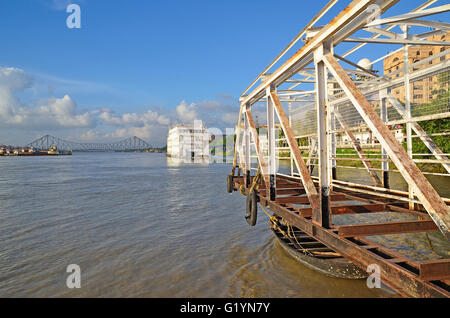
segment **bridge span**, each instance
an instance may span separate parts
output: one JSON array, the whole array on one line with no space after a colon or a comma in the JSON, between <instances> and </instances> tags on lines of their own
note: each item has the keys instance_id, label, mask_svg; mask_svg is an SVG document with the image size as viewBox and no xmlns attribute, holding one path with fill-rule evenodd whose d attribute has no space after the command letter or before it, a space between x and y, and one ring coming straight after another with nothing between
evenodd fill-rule
<instances>
[{"instance_id":1,"label":"bridge span","mask_svg":"<svg viewBox=\"0 0 450 318\"><path fill-rule=\"evenodd\" d=\"M152 147L151 145L142 139L135 136L117 142L107 143L81 143L64 140L50 135L46 135L42 137L35 140L26 146L41 150L48 149L54 144L59 150L86 151L141 151L151 149Z\"/></svg>"}]
</instances>

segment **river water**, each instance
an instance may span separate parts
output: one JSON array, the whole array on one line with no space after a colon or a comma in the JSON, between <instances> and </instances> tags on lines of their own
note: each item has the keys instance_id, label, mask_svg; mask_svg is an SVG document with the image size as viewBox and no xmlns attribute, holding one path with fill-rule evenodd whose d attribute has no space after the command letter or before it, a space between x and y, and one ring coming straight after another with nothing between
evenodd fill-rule
<instances>
[{"instance_id":1,"label":"river water","mask_svg":"<svg viewBox=\"0 0 450 318\"><path fill-rule=\"evenodd\" d=\"M0 157L0 297L379 297L389 295L388 291L368 289L364 280L356 281L328 278L305 267L287 255L271 234L268 221L261 213L256 227L250 229L244 219L245 200L238 193L226 194L226 176L230 171L230 165L221 164L180 166L166 158L163 154L133 153L76 153L72 156L44 157ZM81 289L70 289L65 285L68 274L65 270L70 263L81 267ZM417 246L410 242L399 248L413 251L428 249L427 241L422 237ZM435 248L446 254L448 247L438 233L431 238Z\"/></svg>"}]
</instances>

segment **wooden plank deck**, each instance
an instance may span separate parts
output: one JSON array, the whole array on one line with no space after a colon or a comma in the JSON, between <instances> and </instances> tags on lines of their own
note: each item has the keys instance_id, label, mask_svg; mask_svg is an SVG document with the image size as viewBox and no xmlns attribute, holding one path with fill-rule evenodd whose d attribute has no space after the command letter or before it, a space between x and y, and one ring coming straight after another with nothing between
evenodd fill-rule
<instances>
[{"instance_id":1,"label":"wooden plank deck","mask_svg":"<svg viewBox=\"0 0 450 318\"><path fill-rule=\"evenodd\" d=\"M260 203L272 211L274 216L281 219L291 225L300 232L305 233L303 243L309 248L319 251L331 251L347 259L362 269L366 270L368 265L375 264L380 266L384 283L403 296L424 297L450 297L450 260L446 259L427 261L417 261L370 240L370 236L407 233L422 233L439 230L426 212L420 211L420 205L417 210L412 210L399 206L399 202L394 200L387 200L382 196L371 196L355 191L330 191L331 207L331 215L356 215L380 212L389 213L397 212L420 216L422 220L401 222L397 221L368 224L359 224L333 225L328 229L317 225L312 222L312 209L300 183L297 179L284 176L277 176L276 183L276 198L273 202L266 195L264 183L261 183L258 195ZM234 177L234 190L238 192L243 184L243 193L247 196L249 189L244 186L244 177Z\"/></svg>"}]
</instances>

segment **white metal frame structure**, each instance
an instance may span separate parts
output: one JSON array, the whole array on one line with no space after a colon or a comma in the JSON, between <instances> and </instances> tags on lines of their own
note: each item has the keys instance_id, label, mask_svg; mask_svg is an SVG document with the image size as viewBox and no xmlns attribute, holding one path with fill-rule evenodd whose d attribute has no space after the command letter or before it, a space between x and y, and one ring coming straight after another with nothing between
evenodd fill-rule
<instances>
[{"instance_id":1,"label":"white metal frame structure","mask_svg":"<svg viewBox=\"0 0 450 318\"><path fill-rule=\"evenodd\" d=\"M288 46L241 95L233 171L243 171L247 187L250 183L252 171L251 153L256 151L257 165L261 170L266 188L266 202L277 202L276 180L280 177L288 177L301 183L311 212L312 233L321 236L316 227L332 229L330 193L334 190L386 199L400 210L423 216L423 222L432 221L450 242L450 200L440 196L425 176L427 172L420 169L417 164L439 164L444 171L434 174L450 177L450 160L434 141L434 137L450 135L448 130L430 134L420 126L424 122L450 118L449 99L436 106L437 98L428 103L416 103L413 97L415 84L438 78L448 97L450 65L450 42L430 38L450 33L450 24L433 20L435 16L450 11L450 5L437 0L426 1L419 7L400 15L390 15L389 10L400 0L354 0L324 27L313 27L338 1L334 0L329 2ZM396 54L403 54L403 67L390 73L380 74L351 60L351 55L368 45L399 46L390 53L375 60L372 64L379 63ZM359 161L362 165L359 169L366 170L373 185L339 179L336 171L341 161ZM253 121L252 110L259 103L266 103L268 154L260 151L258 129ZM291 172L285 175L276 170L276 161L284 149L289 151L291 162ZM440 52L411 62L410 49L414 48L443 47ZM411 223L380 230L377 234L407 233L424 228ZM408 192L389 188L389 173L400 173L408 186ZM379 150L377 154L366 153L364 144L355 135L363 129L372 135L371 147ZM355 156L338 154L338 140L343 135L347 136ZM393 135L390 126L406 125L406 147ZM428 154L413 153L413 140L421 140L428 150ZM280 65L279 61L290 53L295 45L304 38L305 44ZM284 135L277 139L274 132L278 123ZM398 97L398 90L404 91L404 101ZM373 234L366 226L365 236ZM357 43L350 50L347 43ZM318 176L311 173L315 165ZM281 142L289 146L278 146ZM422 159L427 156L435 159Z\"/></svg>"}]
</instances>

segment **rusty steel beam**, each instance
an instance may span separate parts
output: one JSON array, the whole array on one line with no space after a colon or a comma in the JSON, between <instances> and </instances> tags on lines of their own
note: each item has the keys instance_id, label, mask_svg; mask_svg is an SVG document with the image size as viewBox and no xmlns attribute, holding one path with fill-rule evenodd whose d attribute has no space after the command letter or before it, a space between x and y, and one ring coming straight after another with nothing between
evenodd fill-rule
<instances>
[{"instance_id":1,"label":"rusty steel beam","mask_svg":"<svg viewBox=\"0 0 450 318\"><path fill-rule=\"evenodd\" d=\"M331 53L323 55L323 60L332 74L351 101L354 106L382 145L409 185L413 187L415 193L447 240L450 241L450 210L436 191L409 156L384 123L364 96L359 90L336 60Z\"/></svg>"},{"instance_id":2,"label":"rusty steel beam","mask_svg":"<svg viewBox=\"0 0 450 318\"><path fill-rule=\"evenodd\" d=\"M380 14L399 0L355 0L334 19L313 37L309 37L305 45L272 74L266 74L262 83L248 95L244 96L250 87L241 96L241 114L244 107L250 114L250 119L246 115L246 124L254 139L264 180L260 187L259 200L271 210L276 218L280 218L342 255L364 270L373 263L380 266L382 282L404 296L415 297L450 297L449 282L444 280L450 279L450 260L438 260L417 262L369 240L365 236L436 231L440 230L450 242L450 209L424 176L394 136L380 117L364 96L373 90L371 85L379 91L388 84L384 83L353 81L333 56L333 48L370 22L367 13L371 4L379 4ZM416 196L408 199L408 193L384 189L379 177L374 171L369 159L350 135L360 159L368 170L376 186L364 186L327 178L332 174L324 173L326 165L340 159L335 154L330 156L325 152L334 153L330 146L335 144L327 134L336 134L338 130L330 125L334 105L341 100L327 101L327 69L331 72L339 85L381 145L385 159L390 157ZM305 69L312 61L315 65L317 73L321 77L320 88L316 80L316 106L319 130L317 134L321 139L319 150L322 160L319 178L312 176L305 162L279 98L276 94L276 88L297 73ZM278 196L275 202L269 199L268 173L264 155L260 153L258 133L248 122L253 121L250 111L251 105L266 98L272 103L279 118L291 152L291 167L294 160L299 173L291 172L292 178L274 175L272 179L277 183L273 192ZM408 221L372 224L359 224L327 227L322 216L383 212L392 211L414 214L421 217L419 221ZM413 128L420 138L448 170L450 164L442 161L445 155L419 125L412 124ZM326 214L322 213L322 198L331 196L334 201L359 201L361 205L344 202L340 205L326 204ZM410 76L415 78L431 76L440 70L432 68L425 73L419 70ZM416 203L412 211L400 201ZM235 179L235 189L245 182L243 178ZM356 64L345 59L353 50L343 55L344 61L358 68ZM344 132L350 131L338 114ZM424 120L439 118L434 115L428 115ZM273 116L269 115L267 122L273 124ZM399 43L407 43L409 39L398 39ZM408 120L400 109L403 121ZM415 10L432 4L433 0ZM392 80L388 85L400 84ZM389 98L385 92L384 102ZM394 105L398 111L402 106ZM248 193L248 187L242 193ZM388 170L384 164L383 170ZM357 84L364 84L358 88ZM312 152L310 148L310 161ZM300 208L295 205L305 206Z\"/></svg>"},{"instance_id":3,"label":"rusty steel beam","mask_svg":"<svg viewBox=\"0 0 450 318\"><path fill-rule=\"evenodd\" d=\"M339 0L330 0L326 6L312 19L294 39L261 73L248 87L241 95L243 95L251 88L257 83L257 81L271 69L285 54L287 52L299 41L308 30L311 27L321 19L325 13L327 13Z\"/></svg>"},{"instance_id":4,"label":"rusty steel beam","mask_svg":"<svg viewBox=\"0 0 450 318\"><path fill-rule=\"evenodd\" d=\"M365 271L369 265L376 264L380 267L382 282L404 296L423 298L426 297L450 297L450 292L432 283L423 280L416 274L406 269L399 264L390 261L382 257L367 247L361 246L347 239L338 236L333 229L326 229L322 227L314 225L312 221L295 214L294 212L280 206L275 202L271 202L261 197L261 202L266 205L274 212L276 216L281 217L294 226L314 237L315 239L349 259L356 265ZM389 255L390 251L380 246L377 250Z\"/></svg>"},{"instance_id":5,"label":"rusty steel beam","mask_svg":"<svg viewBox=\"0 0 450 318\"><path fill-rule=\"evenodd\" d=\"M288 184L290 183L279 184L277 179L277 190L284 189L303 189L303 188L299 182L297 180L297 184ZM265 185L261 185L260 188L261 189L265 190Z\"/></svg>"},{"instance_id":6,"label":"rusty steel beam","mask_svg":"<svg viewBox=\"0 0 450 318\"><path fill-rule=\"evenodd\" d=\"M433 221L405 221L401 222L382 223L372 224L364 224L358 225L340 226L338 227L339 231L338 233L340 237L347 237L368 236L377 235L398 234L405 233L428 232L437 231L439 230L436 225Z\"/></svg>"},{"instance_id":7,"label":"rusty steel beam","mask_svg":"<svg viewBox=\"0 0 450 318\"><path fill-rule=\"evenodd\" d=\"M363 205L349 205L331 206L331 211L332 215L345 215L360 214L367 213L384 212L388 212L389 210L385 204L367 204ZM312 217L312 210L309 208L296 208L296 211L300 213L304 217Z\"/></svg>"},{"instance_id":8,"label":"rusty steel beam","mask_svg":"<svg viewBox=\"0 0 450 318\"><path fill-rule=\"evenodd\" d=\"M426 281L439 280L446 280L450 279L450 259L440 259L438 260L432 260L424 261L419 264L420 276L421 279Z\"/></svg>"},{"instance_id":9,"label":"rusty steel beam","mask_svg":"<svg viewBox=\"0 0 450 318\"><path fill-rule=\"evenodd\" d=\"M282 195L301 195L305 194L305 190L303 189L281 189L277 188L276 190L276 194L277 196ZM260 187L260 190L261 194L265 196L267 192L266 193L266 189L261 189Z\"/></svg>"},{"instance_id":10,"label":"rusty steel beam","mask_svg":"<svg viewBox=\"0 0 450 318\"><path fill-rule=\"evenodd\" d=\"M302 204L306 205L310 204L309 198L305 196L301 196L303 197L280 197L275 200L280 204L288 203L297 204ZM348 201L346 195L339 194L335 194L330 196L330 201L334 202L343 201Z\"/></svg>"},{"instance_id":11,"label":"rusty steel beam","mask_svg":"<svg viewBox=\"0 0 450 318\"><path fill-rule=\"evenodd\" d=\"M370 5L374 4L378 4L380 9L380 14L384 12L400 0L385 0L381 1L373 0L356 0L351 3L336 17L328 24L322 28L320 32L309 41L287 61L269 76L267 80L262 83L250 93L241 97L241 103L253 103L264 97L266 88L272 85L277 87L285 80L289 78L297 72L303 67L306 66L313 61L313 51L325 41L333 38L335 45L367 24L367 19L372 12L366 12Z\"/></svg>"},{"instance_id":12,"label":"rusty steel beam","mask_svg":"<svg viewBox=\"0 0 450 318\"><path fill-rule=\"evenodd\" d=\"M289 122L282 105L275 92L271 91L269 96L272 100L275 110L279 118L280 123L288 142L291 152L291 156L293 156L295 163L300 175L302 183L307 195L310 204L312 209L318 213L320 208L319 201L319 196L307 166L301 154L301 152L296 141L295 136Z\"/></svg>"},{"instance_id":13,"label":"rusty steel beam","mask_svg":"<svg viewBox=\"0 0 450 318\"><path fill-rule=\"evenodd\" d=\"M419 271L417 262L408 259L399 254L369 240L364 238L347 238L339 237L336 229L326 229L313 223L311 219L307 219L284 207L275 202L271 201L264 197L260 196L261 203L273 211L275 216L283 219L328 247L349 259L356 265L365 271L369 265L376 264L380 267L381 279L383 283L405 297L416 297L420 298L429 297L450 297L450 292L441 287L441 285L420 278L418 273ZM244 189L244 194L248 194L248 189Z\"/></svg>"}]
</instances>

